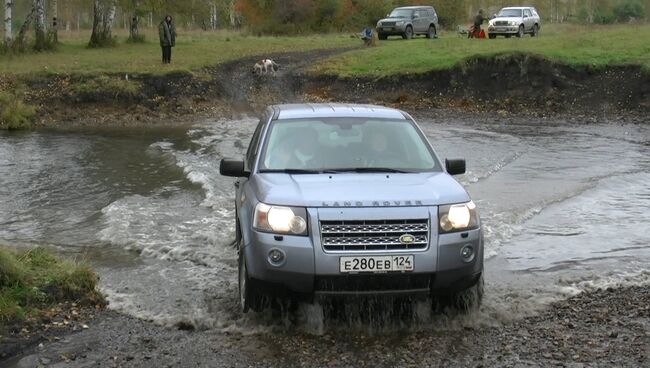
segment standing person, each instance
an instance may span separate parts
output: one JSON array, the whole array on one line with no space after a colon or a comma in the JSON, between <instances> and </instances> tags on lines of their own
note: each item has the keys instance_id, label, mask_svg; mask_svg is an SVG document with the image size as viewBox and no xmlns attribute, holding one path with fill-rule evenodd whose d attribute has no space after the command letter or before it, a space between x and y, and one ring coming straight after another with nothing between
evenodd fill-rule
<instances>
[{"instance_id":1,"label":"standing person","mask_svg":"<svg viewBox=\"0 0 650 368\"><path fill-rule=\"evenodd\" d=\"M171 64L171 51L175 44L176 33L172 18L169 14L164 19L159 25L159 31L160 43L162 50L162 60L164 64Z\"/></svg>"},{"instance_id":2,"label":"standing person","mask_svg":"<svg viewBox=\"0 0 650 368\"><path fill-rule=\"evenodd\" d=\"M479 9L478 13L474 19L474 22L473 27L468 36L468 38L479 38L479 35L481 31L481 27L486 18L484 17L484 13L483 9Z\"/></svg>"}]
</instances>

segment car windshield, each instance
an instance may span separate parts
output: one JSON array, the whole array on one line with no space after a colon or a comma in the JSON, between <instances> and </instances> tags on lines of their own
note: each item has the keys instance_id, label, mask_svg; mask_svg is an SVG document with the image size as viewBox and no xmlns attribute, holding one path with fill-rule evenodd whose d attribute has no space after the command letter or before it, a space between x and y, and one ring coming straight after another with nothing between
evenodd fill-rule
<instances>
[{"instance_id":1,"label":"car windshield","mask_svg":"<svg viewBox=\"0 0 650 368\"><path fill-rule=\"evenodd\" d=\"M522 17L522 10L520 9L503 9L499 12L498 17Z\"/></svg>"},{"instance_id":2,"label":"car windshield","mask_svg":"<svg viewBox=\"0 0 650 368\"><path fill-rule=\"evenodd\" d=\"M427 143L426 139L411 120L396 120L357 118L324 118L322 119L290 119L274 121L271 126L261 156L259 167L260 172L283 172L299 174L303 173L370 172L408 172L441 171L440 165Z\"/></svg>"},{"instance_id":3,"label":"car windshield","mask_svg":"<svg viewBox=\"0 0 650 368\"><path fill-rule=\"evenodd\" d=\"M413 10L407 9L395 9L390 13L389 17L392 18L411 18L413 14Z\"/></svg>"}]
</instances>

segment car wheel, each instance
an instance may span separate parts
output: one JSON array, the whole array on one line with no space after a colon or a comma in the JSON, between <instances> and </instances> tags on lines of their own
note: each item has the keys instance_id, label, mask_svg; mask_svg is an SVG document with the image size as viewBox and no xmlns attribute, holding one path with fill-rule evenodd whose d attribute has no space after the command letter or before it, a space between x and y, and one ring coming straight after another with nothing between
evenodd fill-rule
<instances>
[{"instance_id":1,"label":"car wheel","mask_svg":"<svg viewBox=\"0 0 650 368\"><path fill-rule=\"evenodd\" d=\"M387 40L388 35L381 33L379 33L378 36L379 40Z\"/></svg>"},{"instance_id":2,"label":"car wheel","mask_svg":"<svg viewBox=\"0 0 650 368\"><path fill-rule=\"evenodd\" d=\"M531 37L537 37L539 34L539 27L536 23L533 27L531 34Z\"/></svg>"},{"instance_id":3,"label":"car wheel","mask_svg":"<svg viewBox=\"0 0 650 368\"><path fill-rule=\"evenodd\" d=\"M250 310L257 311L261 310L262 300L257 285L249 278L245 258L241 249L239 251L239 287L240 307L243 313L246 313Z\"/></svg>"},{"instance_id":4,"label":"car wheel","mask_svg":"<svg viewBox=\"0 0 650 368\"><path fill-rule=\"evenodd\" d=\"M495 34L488 34L489 39L495 39L497 35Z\"/></svg>"},{"instance_id":5,"label":"car wheel","mask_svg":"<svg viewBox=\"0 0 650 368\"><path fill-rule=\"evenodd\" d=\"M481 305L484 293L484 279L482 273L481 275L475 284L467 289L456 293L453 295L453 299L454 305L459 311L466 312L474 311L478 310Z\"/></svg>"},{"instance_id":6,"label":"car wheel","mask_svg":"<svg viewBox=\"0 0 650 368\"><path fill-rule=\"evenodd\" d=\"M402 37L405 39L412 39L413 37L413 30L411 26L407 26L404 33Z\"/></svg>"},{"instance_id":7,"label":"car wheel","mask_svg":"<svg viewBox=\"0 0 650 368\"><path fill-rule=\"evenodd\" d=\"M432 39L437 37L437 32L435 26L431 25L432 26L429 26L426 36L427 38Z\"/></svg>"},{"instance_id":8,"label":"car wheel","mask_svg":"<svg viewBox=\"0 0 650 368\"><path fill-rule=\"evenodd\" d=\"M516 35L518 38L522 38L524 35L524 26L522 25L520 25L518 32Z\"/></svg>"}]
</instances>

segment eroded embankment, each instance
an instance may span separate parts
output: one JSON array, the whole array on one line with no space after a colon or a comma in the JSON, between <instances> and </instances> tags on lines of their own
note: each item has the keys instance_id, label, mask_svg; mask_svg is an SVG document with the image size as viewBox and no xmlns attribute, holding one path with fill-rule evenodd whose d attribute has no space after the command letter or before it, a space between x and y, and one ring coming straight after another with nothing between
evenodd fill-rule
<instances>
[{"instance_id":1,"label":"eroded embankment","mask_svg":"<svg viewBox=\"0 0 650 368\"><path fill-rule=\"evenodd\" d=\"M382 77L343 77L305 73L303 69L318 60L332 55L342 50L323 50L306 53L291 53L272 55L283 67L276 76L256 76L251 73L251 67L257 58L251 57L194 72L172 72L162 75L117 73L105 75L42 75L23 77L3 77L0 89L24 91L24 100L38 108L39 124L44 125L81 122L85 124L123 123L133 124L175 120L187 120L196 115L214 115L257 110L268 104L307 101L313 102L328 101L375 103L396 106L411 110L438 108L460 108L470 111L497 111L514 114L558 114L605 115L629 114L645 116L650 110L650 72L637 65L600 67L570 66L533 55L513 54L471 58L451 69L433 71L422 74L407 74Z\"/></svg>"}]
</instances>

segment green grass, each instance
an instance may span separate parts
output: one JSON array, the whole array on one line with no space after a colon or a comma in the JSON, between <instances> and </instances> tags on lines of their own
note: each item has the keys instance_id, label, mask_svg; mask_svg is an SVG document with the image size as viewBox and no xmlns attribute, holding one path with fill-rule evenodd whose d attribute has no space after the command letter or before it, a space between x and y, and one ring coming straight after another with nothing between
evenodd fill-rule
<instances>
[{"instance_id":1,"label":"green grass","mask_svg":"<svg viewBox=\"0 0 650 368\"><path fill-rule=\"evenodd\" d=\"M33 53L22 55L0 55L0 74L23 74L39 72L52 73L71 73L90 74L120 72L129 73L139 72L144 73L164 73L175 70L188 71L195 71L205 66L211 66L231 60L251 55L262 55L275 52L282 52L341 47L360 45L360 41L349 37L349 34L316 35L289 37L257 37L229 31L207 32L192 31L190 32L178 31L177 46L173 49L172 64L167 66L161 64L161 53L157 34L152 30L146 30L144 43L126 43L126 34L118 33L118 46L105 49L90 49L86 47L89 39L89 32L61 32L59 37L61 44L56 52Z\"/></svg>"},{"instance_id":2,"label":"green grass","mask_svg":"<svg viewBox=\"0 0 650 368\"><path fill-rule=\"evenodd\" d=\"M439 39L431 40L420 38L408 41L391 37L388 41L379 42L377 47L354 51L333 57L316 65L311 71L317 73L324 73L342 76L384 76L396 74L418 73L449 68L457 65L467 58L519 52L536 54L572 65L582 65L601 66L617 64L638 64L650 69L650 25L587 26L567 25L545 25L539 38L527 36L523 39L499 37L493 40L486 39L482 40L461 38L451 32L443 33Z\"/></svg>"},{"instance_id":3,"label":"green grass","mask_svg":"<svg viewBox=\"0 0 650 368\"><path fill-rule=\"evenodd\" d=\"M42 248L37 248L24 252L15 252L0 247L0 326L39 315L46 309L57 303L68 301L86 305L105 304L104 298L97 290L98 277L88 266L74 262L60 259L52 255Z\"/></svg>"},{"instance_id":4,"label":"green grass","mask_svg":"<svg viewBox=\"0 0 650 368\"><path fill-rule=\"evenodd\" d=\"M0 130L16 130L29 129L31 126L36 114L36 109L32 106L23 102L23 100L17 96L16 91L12 91L15 93L0 92Z\"/></svg>"}]
</instances>

